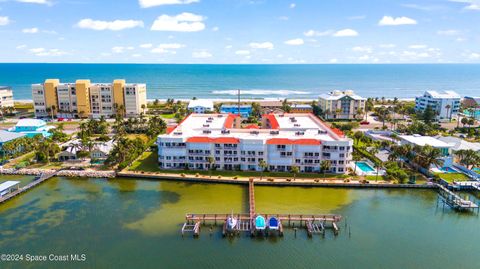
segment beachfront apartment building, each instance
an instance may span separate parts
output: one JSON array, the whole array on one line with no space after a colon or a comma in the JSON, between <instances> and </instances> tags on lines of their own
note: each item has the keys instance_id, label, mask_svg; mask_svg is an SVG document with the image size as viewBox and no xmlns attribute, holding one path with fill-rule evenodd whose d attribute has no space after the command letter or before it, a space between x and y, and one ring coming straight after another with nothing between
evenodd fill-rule
<instances>
[{"instance_id":1,"label":"beachfront apartment building","mask_svg":"<svg viewBox=\"0 0 480 269\"><path fill-rule=\"evenodd\" d=\"M327 94L323 94L319 96L319 100L318 105L325 115L325 119L354 119L359 117L359 115L365 111L365 106L367 99L355 94L353 91L349 90L343 91L339 91L335 90Z\"/></svg>"},{"instance_id":2,"label":"beachfront apartment building","mask_svg":"<svg viewBox=\"0 0 480 269\"><path fill-rule=\"evenodd\" d=\"M443 167L452 167L453 163L452 151L453 145L445 142L434 137L417 135L399 135L398 137L400 140L400 145L404 145L409 144L413 146L418 146L422 147L427 145L440 150L442 157L440 158L443 162Z\"/></svg>"},{"instance_id":3,"label":"beachfront apartment building","mask_svg":"<svg viewBox=\"0 0 480 269\"><path fill-rule=\"evenodd\" d=\"M140 115L145 109L147 104L145 84L133 84L125 83L125 80L116 80L112 83L91 83L90 80L78 80L74 83L62 83L57 79L48 79L42 84L32 84L32 94L34 105L35 116L38 118L47 117L72 118L88 118L86 117L99 118L102 116L109 117L117 113L121 114L128 117L134 117Z\"/></svg>"},{"instance_id":4,"label":"beachfront apartment building","mask_svg":"<svg viewBox=\"0 0 480 269\"><path fill-rule=\"evenodd\" d=\"M195 100L191 100L188 105L188 111L193 113L197 113L201 114L206 113L210 113L214 111L214 105L213 101L204 99L197 99Z\"/></svg>"},{"instance_id":5,"label":"beachfront apartment building","mask_svg":"<svg viewBox=\"0 0 480 269\"><path fill-rule=\"evenodd\" d=\"M14 107L14 105L13 92L11 88L6 86L0 86L0 108Z\"/></svg>"},{"instance_id":6,"label":"beachfront apartment building","mask_svg":"<svg viewBox=\"0 0 480 269\"><path fill-rule=\"evenodd\" d=\"M161 169L178 169L207 170L212 168L223 170L261 171L260 161L264 161L269 171L289 172L293 166L297 166L301 172L311 172L320 171L320 165L323 160L327 160L331 163L330 173L345 174L352 157L352 140L344 136L340 131L330 128L312 114L272 114L264 115L262 119L262 127L258 129L241 128L241 119L236 114L191 114L175 128L169 128L167 134L160 135L157 140L158 150L158 161Z\"/></svg>"},{"instance_id":7,"label":"beachfront apartment building","mask_svg":"<svg viewBox=\"0 0 480 269\"><path fill-rule=\"evenodd\" d=\"M458 113L460 108L461 98L456 92L452 91L446 91L442 93L435 91L426 91L423 95L415 98L415 110L421 112L425 111L429 106L436 114L437 121L448 120L456 117Z\"/></svg>"}]
</instances>

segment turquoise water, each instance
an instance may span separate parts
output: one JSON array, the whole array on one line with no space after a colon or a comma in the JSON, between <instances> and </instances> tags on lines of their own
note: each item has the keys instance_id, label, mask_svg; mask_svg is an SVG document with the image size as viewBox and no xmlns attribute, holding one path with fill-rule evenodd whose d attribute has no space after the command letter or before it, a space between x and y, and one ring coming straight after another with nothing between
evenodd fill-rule
<instances>
[{"instance_id":1,"label":"turquoise water","mask_svg":"<svg viewBox=\"0 0 480 269\"><path fill-rule=\"evenodd\" d=\"M373 172L376 170L370 166L370 165L365 162L356 162L357 167L363 171L364 172Z\"/></svg>"},{"instance_id":2,"label":"turquoise water","mask_svg":"<svg viewBox=\"0 0 480 269\"><path fill-rule=\"evenodd\" d=\"M480 64L446 64L442 65L426 64L391 64L357 65L353 64L317 65L222 65L122 64L0 64L0 85L13 86L15 99L31 99L31 83L41 83L47 78L58 78L66 82L72 82L80 78L88 78L95 82L110 82L117 78L123 78L131 82L147 83L149 99L184 98L189 99L195 96L203 98L233 98L238 89L244 90L243 96L247 98L317 98L319 94L336 89L354 89L358 94L368 97L413 97L428 89L445 90L455 90L464 95L477 95L480 90Z\"/></svg>"},{"instance_id":3,"label":"turquoise water","mask_svg":"<svg viewBox=\"0 0 480 269\"><path fill-rule=\"evenodd\" d=\"M248 186L235 185L118 179L113 180L52 178L27 193L0 206L0 250L4 253L16 253L42 255L51 253L62 254L74 253L87 255L87 262L65 263L39 262L0 263L0 268L208 268L216 269L257 268L285 269L290 268L457 268L474 269L479 268L478 245L480 241L479 218L476 214L461 214L436 206L437 192L430 190L399 190L278 187L256 186L255 191L257 212L282 213L333 213L340 214L346 218L339 223L340 233L336 238L330 230L324 238L317 235L310 239L303 228L298 229L297 234L285 223L285 237L251 238L245 234L234 238L222 238L220 225L213 227L211 236L208 228L204 226L198 239L194 239L190 236L181 237L180 230L186 213L244 212L248 210ZM30 178L22 178L22 184L29 182ZM469 196L474 201L479 199Z\"/></svg>"},{"instance_id":4,"label":"turquoise water","mask_svg":"<svg viewBox=\"0 0 480 269\"><path fill-rule=\"evenodd\" d=\"M445 173L458 173L458 171L450 167L442 167L438 170L440 170Z\"/></svg>"}]
</instances>

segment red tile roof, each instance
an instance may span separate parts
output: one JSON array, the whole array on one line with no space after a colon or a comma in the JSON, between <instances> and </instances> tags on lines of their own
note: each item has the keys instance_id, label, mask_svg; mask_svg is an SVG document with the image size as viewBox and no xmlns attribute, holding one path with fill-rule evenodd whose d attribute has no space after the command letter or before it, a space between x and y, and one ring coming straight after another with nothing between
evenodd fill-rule
<instances>
[{"instance_id":1,"label":"red tile roof","mask_svg":"<svg viewBox=\"0 0 480 269\"><path fill-rule=\"evenodd\" d=\"M280 126L274 114L268 114L263 116L268 120L268 121L271 127L271 129L278 129Z\"/></svg>"},{"instance_id":2,"label":"red tile roof","mask_svg":"<svg viewBox=\"0 0 480 269\"><path fill-rule=\"evenodd\" d=\"M332 131L336 134L341 137L344 137L345 135L342 131L336 128L331 128Z\"/></svg>"},{"instance_id":3,"label":"red tile roof","mask_svg":"<svg viewBox=\"0 0 480 269\"><path fill-rule=\"evenodd\" d=\"M268 139L266 143L270 145L321 145L321 141L314 139L295 139L297 140L282 138L275 138L271 139Z\"/></svg>"},{"instance_id":4,"label":"red tile roof","mask_svg":"<svg viewBox=\"0 0 480 269\"><path fill-rule=\"evenodd\" d=\"M240 142L241 141L237 138L231 137L223 137L215 138L196 136L198 137L192 137L188 138L186 142L189 143L209 143L228 144L239 144Z\"/></svg>"},{"instance_id":5,"label":"red tile roof","mask_svg":"<svg viewBox=\"0 0 480 269\"><path fill-rule=\"evenodd\" d=\"M245 129L260 129L260 127L259 126L255 124L252 124L247 126L246 125Z\"/></svg>"},{"instance_id":6,"label":"red tile roof","mask_svg":"<svg viewBox=\"0 0 480 269\"><path fill-rule=\"evenodd\" d=\"M177 125L173 126L168 126L166 130L167 135L168 134L170 134L179 126Z\"/></svg>"},{"instance_id":7,"label":"red tile roof","mask_svg":"<svg viewBox=\"0 0 480 269\"><path fill-rule=\"evenodd\" d=\"M226 119L224 123L224 128L229 129L233 128L233 124L236 117L238 117L238 116L233 114L229 114Z\"/></svg>"}]
</instances>

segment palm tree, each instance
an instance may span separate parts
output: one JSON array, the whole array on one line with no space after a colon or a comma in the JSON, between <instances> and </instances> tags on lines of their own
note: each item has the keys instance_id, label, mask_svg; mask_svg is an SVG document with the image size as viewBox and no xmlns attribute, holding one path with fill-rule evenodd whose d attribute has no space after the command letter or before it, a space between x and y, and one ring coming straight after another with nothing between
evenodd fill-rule
<instances>
[{"instance_id":1,"label":"palm tree","mask_svg":"<svg viewBox=\"0 0 480 269\"><path fill-rule=\"evenodd\" d=\"M326 176L326 171L330 170L331 168L331 161L327 160L322 160L320 163L320 172L323 172L324 178L325 180Z\"/></svg>"},{"instance_id":2,"label":"palm tree","mask_svg":"<svg viewBox=\"0 0 480 269\"><path fill-rule=\"evenodd\" d=\"M445 107L445 108L447 111L446 110L447 118L449 118L449 122L451 122L451 114L449 117L449 112L451 108L451 107L448 103Z\"/></svg>"},{"instance_id":3,"label":"palm tree","mask_svg":"<svg viewBox=\"0 0 480 269\"><path fill-rule=\"evenodd\" d=\"M354 175L356 175L357 163L357 162L362 160L362 157L358 154L353 154L352 159L352 160L354 163Z\"/></svg>"},{"instance_id":4,"label":"palm tree","mask_svg":"<svg viewBox=\"0 0 480 269\"><path fill-rule=\"evenodd\" d=\"M296 173L297 175L300 171L300 168L297 166L292 166L291 169L291 174L292 172L294 177L293 179L295 182L296 178Z\"/></svg>"},{"instance_id":5,"label":"palm tree","mask_svg":"<svg viewBox=\"0 0 480 269\"><path fill-rule=\"evenodd\" d=\"M264 162L263 158L261 161L260 159L258 166L260 167L261 171L261 176L260 180L264 179L263 178L263 174L265 170L268 166L266 162L265 160Z\"/></svg>"},{"instance_id":6,"label":"palm tree","mask_svg":"<svg viewBox=\"0 0 480 269\"><path fill-rule=\"evenodd\" d=\"M213 167L215 163L215 158L213 156L209 156L208 158L207 156L207 160L209 164L209 174L210 178L212 177L212 173Z\"/></svg>"}]
</instances>

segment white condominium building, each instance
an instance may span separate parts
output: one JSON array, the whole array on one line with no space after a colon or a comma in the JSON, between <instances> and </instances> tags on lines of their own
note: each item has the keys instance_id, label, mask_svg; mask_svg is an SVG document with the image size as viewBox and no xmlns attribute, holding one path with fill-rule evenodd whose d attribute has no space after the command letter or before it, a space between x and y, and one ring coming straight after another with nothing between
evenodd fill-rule
<instances>
[{"instance_id":1,"label":"white condominium building","mask_svg":"<svg viewBox=\"0 0 480 269\"><path fill-rule=\"evenodd\" d=\"M145 111L147 103L146 94L146 84L129 84L122 80L116 80L112 83L92 83L88 80L78 80L74 83L62 83L57 79L48 79L42 84L32 84L32 94L36 117L51 117L72 118L77 117L84 118L88 117L99 118L102 116L108 117L118 113L128 117L134 117Z\"/></svg>"},{"instance_id":2,"label":"white condominium building","mask_svg":"<svg viewBox=\"0 0 480 269\"><path fill-rule=\"evenodd\" d=\"M435 91L426 91L422 96L416 97L415 102L415 110L423 112L428 106L436 113L438 120L446 120L451 119L457 115L459 111L460 107L461 99L460 95L453 91L446 91L442 93Z\"/></svg>"},{"instance_id":3,"label":"white condominium building","mask_svg":"<svg viewBox=\"0 0 480 269\"><path fill-rule=\"evenodd\" d=\"M0 86L0 108L13 107L14 107L13 91L12 90L10 87L2 86Z\"/></svg>"},{"instance_id":4,"label":"white condominium building","mask_svg":"<svg viewBox=\"0 0 480 269\"><path fill-rule=\"evenodd\" d=\"M244 170L261 171L260 162L265 161L269 171L289 171L292 166L298 166L302 172L312 172L320 170L320 164L322 160L329 160L331 165L330 172L342 174L347 172L348 165L351 160L352 148L352 140L344 137L343 133L337 130L332 130L312 114L269 114L264 116L262 120L262 128L243 129L239 127L238 116L231 114L191 114L175 128L170 128L168 134L160 135L157 140L159 166L163 169L209 169L211 164L217 169L226 170Z\"/></svg>"},{"instance_id":5,"label":"white condominium building","mask_svg":"<svg viewBox=\"0 0 480 269\"><path fill-rule=\"evenodd\" d=\"M125 91L124 95L125 103L126 117L134 117L145 111L147 107L146 90L146 84L125 84Z\"/></svg>"},{"instance_id":6,"label":"white condominium building","mask_svg":"<svg viewBox=\"0 0 480 269\"><path fill-rule=\"evenodd\" d=\"M345 91L333 91L327 94L323 94L319 96L319 100L318 105L324 113L326 119L351 119L358 118L365 110L365 104L367 99L357 95L351 90Z\"/></svg>"}]
</instances>

